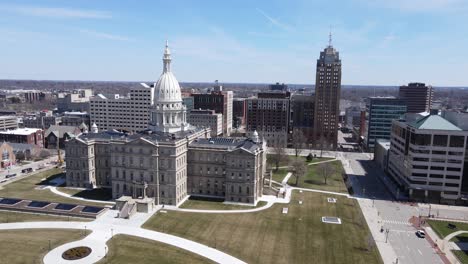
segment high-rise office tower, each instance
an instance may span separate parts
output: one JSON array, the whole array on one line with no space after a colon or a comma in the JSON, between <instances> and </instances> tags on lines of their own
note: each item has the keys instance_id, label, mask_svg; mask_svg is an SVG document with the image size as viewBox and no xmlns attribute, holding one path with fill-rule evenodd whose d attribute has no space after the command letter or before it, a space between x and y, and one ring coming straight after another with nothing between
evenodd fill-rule
<instances>
[{"instance_id":1,"label":"high-rise office tower","mask_svg":"<svg viewBox=\"0 0 468 264\"><path fill-rule=\"evenodd\" d=\"M400 86L399 91L399 97L406 101L408 113L412 113L429 112L431 108L432 104L433 94L433 90L432 86L421 83L410 83L406 86Z\"/></svg>"},{"instance_id":2,"label":"high-rise office tower","mask_svg":"<svg viewBox=\"0 0 468 264\"><path fill-rule=\"evenodd\" d=\"M320 53L320 57L317 61L315 93L314 127L314 141L316 146L327 149L337 149L337 135L339 115L339 107L341 87L341 61L339 57L339 52L333 48L330 33L329 40L329 45Z\"/></svg>"}]
</instances>

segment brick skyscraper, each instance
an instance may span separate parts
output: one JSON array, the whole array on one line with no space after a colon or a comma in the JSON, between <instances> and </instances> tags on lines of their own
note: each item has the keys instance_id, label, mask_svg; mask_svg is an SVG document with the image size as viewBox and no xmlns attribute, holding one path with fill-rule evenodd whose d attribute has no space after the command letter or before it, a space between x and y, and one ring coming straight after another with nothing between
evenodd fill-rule
<instances>
[{"instance_id":1,"label":"brick skyscraper","mask_svg":"<svg viewBox=\"0 0 468 264\"><path fill-rule=\"evenodd\" d=\"M339 57L339 52L334 49L331 42L331 35L330 33L329 44L320 54L320 57L317 61L315 93L314 127L314 141L316 146L322 147L326 149L337 149L337 135L339 115L339 107L341 87L341 61Z\"/></svg>"}]
</instances>

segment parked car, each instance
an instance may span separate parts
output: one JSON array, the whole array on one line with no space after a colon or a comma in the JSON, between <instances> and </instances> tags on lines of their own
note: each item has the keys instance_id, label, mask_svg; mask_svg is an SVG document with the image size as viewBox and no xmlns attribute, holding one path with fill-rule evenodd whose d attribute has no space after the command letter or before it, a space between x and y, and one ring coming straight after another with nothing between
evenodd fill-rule
<instances>
[{"instance_id":1,"label":"parked car","mask_svg":"<svg viewBox=\"0 0 468 264\"><path fill-rule=\"evenodd\" d=\"M6 178L11 178L16 176L18 174L15 173L11 173L13 174L9 174L4 177Z\"/></svg>"},{"instance_id":2,"label":"parked car","mask_svg":"<svg viewBox=\"0 0 468 264\"><path fill-rule=\"evenodd\" d=\"M425 238L425 234L426 235L424 230L418 230L416 233L417 236L421 238Z\"/></svg>"},{"instance_id":3,"label":"parked car","mask_svg":"<svg viewBox=\"0 0 468 264\"><path fill-rule=\"evenodd\" d=\"M33 169L31 168L25 168L24 170L23 168L21 172L24 173L29 173L33 171Z\"/></svg>"}]
</instances>

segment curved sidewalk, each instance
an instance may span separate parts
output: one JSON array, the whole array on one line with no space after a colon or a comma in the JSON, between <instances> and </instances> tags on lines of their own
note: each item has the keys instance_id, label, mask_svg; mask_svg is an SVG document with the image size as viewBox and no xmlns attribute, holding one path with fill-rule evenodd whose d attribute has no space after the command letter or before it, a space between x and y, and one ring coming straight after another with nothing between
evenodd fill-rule
<instances>
[{"instance_id":1,"label":"curved sidewalk","mask_svg":"<svg viewBox=\"0 0 468 264\"><path fill-rule=\"evenodd\" d=\"M60 191L54 186L49 186L48 189L53 192L53 193L67 198L83 201L91 202L96 203L100 203L110 205L112 205L116 203L112 201L105 201L89 199L78 197L74 197L74 196Z\"/></svg>"},{"instance_id":2,"label":"curved sidewalk","mask_svg":"<svg viewBox=\"0 0 468 264\"><path fill-rule=\"evenodd\" d=\"M23 229L86 229L93 232L81 240L64 244L55 248L45 255L43 260L45 264L67 263L82 264L94 263L104 258L107 252L106 242L110 239L112 235L121 234L130 235L164 243L189 251L209 259L218 263L246 263L239 259L220 251L202 244L179 237L167 234L136 227L121 225L114 225L110 226L104 222L95 221L93 222L32 222L16 223L0 224L0 230ZM62 258L63 252L69 249L78 246L85 246L89 247L93 250L90 255L80 260L68 261Z\"/></svg>"}]
</instances>

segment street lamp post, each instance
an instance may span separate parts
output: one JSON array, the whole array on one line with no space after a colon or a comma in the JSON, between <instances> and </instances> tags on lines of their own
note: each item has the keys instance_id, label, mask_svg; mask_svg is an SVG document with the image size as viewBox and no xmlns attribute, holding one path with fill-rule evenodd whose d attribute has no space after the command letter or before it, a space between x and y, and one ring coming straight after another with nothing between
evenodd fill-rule
<instances>
[{"instance_id":1,"label":"street lamp post","mask_svg":"<svg viewBox=\"0 0 468 264\"><path fill-rule=\"evenodd\" d=\"M431 213L431 204L429 204L429 211L428 216L430 219Z\"/></svg>"},{"instance_id":2,"label":"street lamp post","mask_svg":"<svg viewBox=\"0 0 468 264\"><path fill-rule=\"evenodd\" d=\"M111 238L113 238L113 228L111 228Z\"/></svg>"},{"instance_id":3,"label":"street lamp post","mask_svg":"<svg viewBox=\"0 0 468 264\"><path fill-rule=\"evenodd\" d=\"M385 243L387 243L388 239L389 229L387 228L385 232L386 232L386 238Z\"/></svg>"},{"instance_id":4,"label":"street lamp post","mask_svg":"<svg viewBox=\"0 0 468 264\"><path fill-rule=\"evenodd\" d=\"M51 240L49 238L48 242L49 248L49 252L51 249Z\"/></svg>"}]
</instances>

